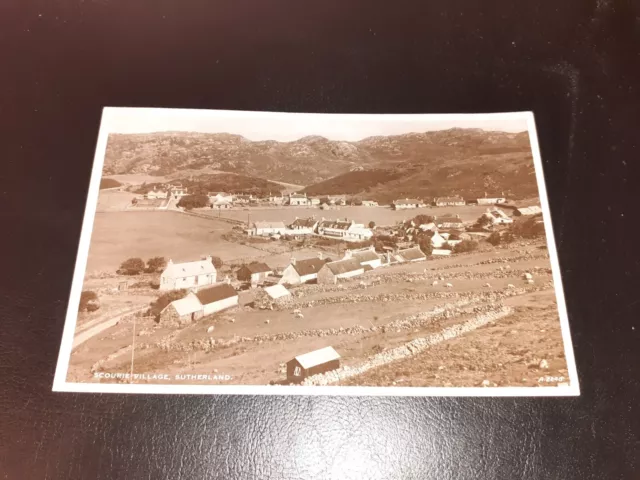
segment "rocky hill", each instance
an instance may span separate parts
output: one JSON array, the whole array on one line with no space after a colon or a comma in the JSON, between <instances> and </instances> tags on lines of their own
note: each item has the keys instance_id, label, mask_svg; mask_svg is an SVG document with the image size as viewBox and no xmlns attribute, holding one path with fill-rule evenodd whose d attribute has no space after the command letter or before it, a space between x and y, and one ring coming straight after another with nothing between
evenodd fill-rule
<instances>
[{"instance_id":1,"label":"rocky hill","mask_svg":"<svg viewBox=\"0 0 640 480\"><path fill-rule=\"evenodd\" d=\"M304 137L293 142L251 141L239 135L172 132L148 134L112 134L109 138L104 167L104 174L146 173L153 175L170 175L185 170L207 169L308 186L306 190L309 194L366 193L375 199L384 200L400 195L427 196L455 193L476 195L499 190L523 196L537 193L528 133L489 132L477 129L451 129L441 131L366 138L357 142L333 141L317 136Z\"/></svg>"}]
</instances>

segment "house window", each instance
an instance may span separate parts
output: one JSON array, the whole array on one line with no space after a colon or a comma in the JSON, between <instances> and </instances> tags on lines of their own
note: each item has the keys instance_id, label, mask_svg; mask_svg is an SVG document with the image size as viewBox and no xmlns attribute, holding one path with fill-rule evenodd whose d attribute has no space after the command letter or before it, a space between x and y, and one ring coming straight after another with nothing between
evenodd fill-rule
<instances>
[{"instance_id":1,"label":"house window","mask_svg":"<svg viewBox=\"0 0 640 480\"><path fill-rule=\"evenodd\" d=\"M300 376L301 374L301 368L298 366L297 365L294 369L294 376Z\"/></svg>"}]
</instances>

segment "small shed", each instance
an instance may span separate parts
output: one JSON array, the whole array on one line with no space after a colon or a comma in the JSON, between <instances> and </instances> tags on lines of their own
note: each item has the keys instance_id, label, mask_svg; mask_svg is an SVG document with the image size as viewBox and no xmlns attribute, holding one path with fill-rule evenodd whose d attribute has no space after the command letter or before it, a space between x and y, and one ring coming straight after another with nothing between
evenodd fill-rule
<instances>
[{"instance_id":1,"label":"small shed","mask_svg":"<svg viewBox=\"0 0 640 480\"><path fill-rule=\"evenodd\" d=\"M254 299L254 306L261 309L273 309L274 306L286 304L292 300L291 292L283 285L277 284L259 289L256 291Z\"/></svg>"},{"instance_id":2,"label":"small shed","mask_svg":"<svg viewBox=\"0 0 640 480\"><path fill-rule=\"evenodd\" d=\"M201 318L204 314L203 307L198 298L195 294L191 293L184 298L173 301L162 310L160 314L160 323L176 324L181 325Z\"/></svg>"},{"instance_id":3,"label":"small shed","mask_svg":"<svg viewBox=\"0 0 640 480\"><path fill-rule=\"evenodd\" d=\"M298 356L287 362L287 380L291 383L300 383L307 377L323 373L334 370L340 367L340 356L333 347L330 346Z\"/></svg>"}]
</instances>

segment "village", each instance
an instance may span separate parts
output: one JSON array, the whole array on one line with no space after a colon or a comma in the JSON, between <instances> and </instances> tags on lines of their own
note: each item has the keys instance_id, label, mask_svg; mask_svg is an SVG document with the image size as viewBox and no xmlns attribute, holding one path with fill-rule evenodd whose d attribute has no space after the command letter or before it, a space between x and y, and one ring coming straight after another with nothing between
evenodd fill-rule
<instances>
[{"instance_id":1,"label":"village","mask_svg":"<svg viewBox=\"0 0 640 480\"><path fill-rule=\"evenodd\" d=\"M191 196L186 186L174 183L135 194L124 188L101 192L101 196L129 194L119 211L97 214L109 217L184 219L218 227L202 237L210 246L199 255L175 255L168 243L151 251L147 262L124 244L117 249L121 256L109 271L87 272L69 374L76 381L105 381L96 371L191 374L221 373L242 384L303 385L328 384L387 385L403 382L408 385L497 385L516 380L496 378L505 373L489 373L468 364L464 375L446 380L441 363L414 376L380 373L411 358L425 360L423 349L435 350L443 333L469 329L482 336L502 316L516 322L529 311L545 331L559 329L542 213L535 201L517 205L501 195L467 199L454 195L426 200L405 198L384 206L370 200L354 200L347 195L314 197L295 192L273 196L219 192ZM523 373L517 384L539 385L539 377L552 371L561 379L566 369L559 335L553 347L542 355L533 351L521 355ZM349 218L344 212L358 212L359 218ZM386 211L403 217L384 217Z\"/></svg>"}]
</instances>

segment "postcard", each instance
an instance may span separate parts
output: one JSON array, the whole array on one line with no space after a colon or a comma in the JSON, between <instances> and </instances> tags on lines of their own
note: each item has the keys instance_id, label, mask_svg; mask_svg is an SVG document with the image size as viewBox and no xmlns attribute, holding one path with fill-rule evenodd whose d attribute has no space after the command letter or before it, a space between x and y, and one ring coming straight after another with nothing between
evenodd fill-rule
<instances>
[{"instance_id":1,"label":"postcard","mask_svg":"<svg viewBox=\"0 0 640 480\"><path fill-rule=\"evenodd\" d=\"M409 115L314 114L105 107L101 121L76 264L53 390L78 392L439 396L579 396L579 385L533 114L529 112L481 114Z\"/></svg>"}]
</instances>

